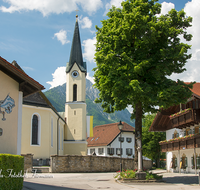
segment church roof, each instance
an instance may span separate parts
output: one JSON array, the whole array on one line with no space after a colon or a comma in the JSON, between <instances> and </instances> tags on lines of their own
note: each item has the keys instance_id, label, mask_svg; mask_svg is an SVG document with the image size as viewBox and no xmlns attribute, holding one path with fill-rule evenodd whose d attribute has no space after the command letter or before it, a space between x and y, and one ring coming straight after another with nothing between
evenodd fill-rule
<instances>
[{"instance_id":1,"label":"church roof","mask_svg":"<svg viewBox=\"0 0 200 190\"><path fill-rule=\"evenodd\" d=\"M86 63L84 62L83 61L81 45L80 35L79 32L78 20L77 18L75 25L74 33L71 49L70 58L68 63L67 64L66 69L66 73L69 73L74 64L75 63L76 63L81 71L86 73L87 71L86 67Z\"/></svg>"},{"instance_id":2,"label":"church roof","mask_svg":"<svg viewBox=\"0 0 200 190\"><path fill-rule=\"evenodd\" d=\"M66 123L62 116L60 115L48 99L43 92L39 91L40 92L37 92L28 96L23 98L23 105L27 105L39 107L49 108L53 110L56 115Z\"/></svg>"},{"instance_id":3,"label":"church roof","mask_svg":"<svg viewBox=\"0 0 200 190\"><path fill-rule=\"evenodd\" d=\"M39 83L32 78L27 75L21 68L17 63L18 62L14 61L11 63L10 63L6 60L0 56L0 70L19 83L19 90L23 92L23 97L27 96L31 94L44 89L44 86Z\"/></svg>"},{"instance_id":4,"label":"church roof","mask_svg":"<svg viewBox=\"0 0 200 190\"><path fill-rule=\"evenodd\" d=\"M111 123L113 124L108 124L97 126L93 128L93 137L89 137L87 140L88 144L87 146L89 147L102 146L106 146L112 143L117 137L120 133L118 126L119 123ZM123 125L122 132L134 132L135 130L135 128L124 122L122 122Z\"/></svg>"}]
</instances>

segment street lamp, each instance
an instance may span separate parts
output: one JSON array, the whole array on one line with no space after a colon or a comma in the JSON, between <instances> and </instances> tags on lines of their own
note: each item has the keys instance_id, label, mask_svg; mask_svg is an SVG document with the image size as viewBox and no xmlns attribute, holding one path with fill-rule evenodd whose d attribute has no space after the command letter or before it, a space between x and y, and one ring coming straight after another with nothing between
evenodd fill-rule
<instances>
[{"instance_id":1,"label":"street lamp","mask_svg":"<svg viewBox=\"0 0 200 190\"><path fill-rule=\"evenodd\" d=\"M121 121L121 119L118 125L118 127L120 131L120 172L122 172L122 142L121 144L122 136L122 131L123 125Z\"/></svg>"}]
</instances>

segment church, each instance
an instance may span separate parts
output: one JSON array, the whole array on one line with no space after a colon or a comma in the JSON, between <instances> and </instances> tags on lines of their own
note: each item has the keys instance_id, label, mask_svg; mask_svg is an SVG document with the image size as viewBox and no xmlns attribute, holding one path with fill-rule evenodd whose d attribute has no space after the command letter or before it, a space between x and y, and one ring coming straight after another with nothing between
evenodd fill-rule
<instances>
[{"instance_id":1,"label":"church","mask_svg":"<svg viewBox=\"0 0 200 190\"><path fill-rule=\"evenodd\" d=\"M69 61L66 66L66 94L65 113L58 113L51 103L41 91L45 88L26 74L19 66L16 62L12 64L0 57L0 72L1 83L1 89L5 89L0 93L0 113L2 114L2 118L0 121L0 142L5 145L0 147L0 153L21 154L33 154L33 160L44 160L43 164L46 164L51 155L87 155L86 114L86 102L85 98L86 94L86 78L87 72L86 63L83 61L81 43L79 31L78 18L76 14L76 20L70 56Z\"/></svg>"},{"instance_id":2,"label":"church","mask_svg":"<svg viewBox=\"0 0 200 190\"><path fill-rule=\"evenodd\" d=\"M39 159L45 160L50 158L50 155L87 155L86 126L86 104L85 100L86 92L86 78L87 72L86 63L83 61L81 44L78 21L78 17L76 14L76 20L70 55L69 61L66 66L66 94L65 113L58 113L49 101L42 92L38 92L29 96L24 98L23 105L22 128L22 141L21 154L25 154L29 153L33 154L34 160Z\"/></svg>"}]
</instances>

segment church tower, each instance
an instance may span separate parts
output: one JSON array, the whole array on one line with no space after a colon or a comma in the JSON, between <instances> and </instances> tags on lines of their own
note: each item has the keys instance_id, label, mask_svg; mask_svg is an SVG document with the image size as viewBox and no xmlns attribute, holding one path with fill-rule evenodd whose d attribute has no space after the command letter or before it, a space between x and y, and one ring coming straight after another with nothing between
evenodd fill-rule
<instances>
[{"instance_id":1,"label":"church tower","mask_svg":"<svg viewBox=\"0 0 200 190\"><path fill-rule=\"evenodd\" d=\"M66 69L66 76L67 80L66 87L66 95L65 114L67 125L67 129L65 133L64 150L64 154L88 155L87 154L86 128L86 104L85 100L86 92L86 73L87 75L86 63L83 61L81 45L79 30L78 21L78 17L76 14L76 20L73 39L71 49L70 58L67 64Z\"/></svg>"}]
</instances>

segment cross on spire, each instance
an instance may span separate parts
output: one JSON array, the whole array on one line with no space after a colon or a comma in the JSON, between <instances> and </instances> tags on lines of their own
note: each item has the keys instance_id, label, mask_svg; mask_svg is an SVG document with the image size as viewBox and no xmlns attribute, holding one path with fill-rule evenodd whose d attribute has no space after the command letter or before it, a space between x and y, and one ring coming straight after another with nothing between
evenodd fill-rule
<instances>
[{"instance_id":1,"label":"cross on spire","mask_svg":"<svg viewBox=\"0 0 200 190\"><path fill-rule=\"evenodd\" d=\"M78 11L80 10L76 9L75 12L76 10L76 21L78 18Z\"/></svg>"}]
</instances>

